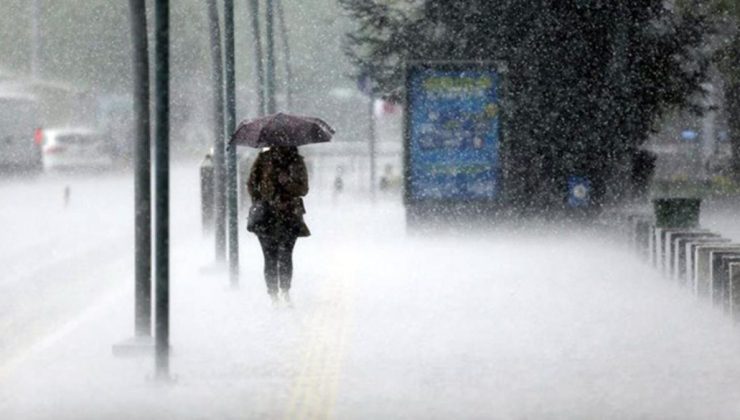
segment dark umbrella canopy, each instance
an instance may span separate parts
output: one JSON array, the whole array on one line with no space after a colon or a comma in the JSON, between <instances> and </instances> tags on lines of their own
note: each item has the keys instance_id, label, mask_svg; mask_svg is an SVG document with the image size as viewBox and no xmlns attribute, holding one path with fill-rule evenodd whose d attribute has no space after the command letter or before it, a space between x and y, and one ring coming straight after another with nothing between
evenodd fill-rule
<instances>
[{"instance_id":1,"label":"dark umbrella canopy","mask_svg":"<svg viewBox=\"0 0 740 420\"><path fill-rule=\"evenodd\" d=\"M256 148L282 146L299 146L316 143L329 142L335 131L325 122L318 118L299 116L281 113L277 113L240 123L231 139L232 143Z\"/></svg>"}]
</instances>

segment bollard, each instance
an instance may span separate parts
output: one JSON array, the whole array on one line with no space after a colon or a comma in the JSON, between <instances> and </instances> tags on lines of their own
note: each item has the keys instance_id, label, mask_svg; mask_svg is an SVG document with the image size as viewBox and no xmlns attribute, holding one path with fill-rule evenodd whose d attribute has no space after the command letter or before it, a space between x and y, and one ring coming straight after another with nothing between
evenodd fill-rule
<instances>
[{"instance_id":1,"label":"bollard","mask_svg":"<svg viewBox=\"0 0 740 420\"><path fill-rule=\"evenodd\" d=\"M654 224L650 223L647 227L646 231L648 243L647 250L647 259L648 263L652 266L653 265L654 255L653 251L654 247Z\"/></svg>"},{"instance_id":2,"label":"bollard","mask_svg":"<svg viewBox=\"0 0 740 420\"><path fill-rule=\"evenodd\" d=\"M740 251L721 251L717 252L712 252L710 259L711 266L710 277L710 281L714 295L714 303L722 306L726 311L728 308L729 287L728 264L732 262L740 262Z\"/></svg>"},{"instance_id":3,"label":"bollard","mask_svg":"<svg viewBox=\"0 0 740 420\"><path fill-rule=\"evenodd\" d=\"M668 249L667 242L669 239L671 233L683 230L684 229L663 228L656 230L658 234L656 245L656 253L657 257L656 262L656 267L661 273L665 273L665 268L667 257L667 253Z\"/></svg>"},{"instance_id":4,"label":"bollard","mask_svg":"<svg viewBox=\"0 0 740 420\"><path fill-rule=\"evenodd\" d=\"M213 230L215 225L214 186L214 167L212 153L208 153L205 157L200 166L200 178L201 200L202 230L204 234L211 233Z\"/></svg>"},{"instance_id":5,"label":"bollard","mask_svg":"<svg viewBox=\"0 0 740 420\"><path fill-rule=\"evenodd\" d=\"M640 252L641 246L641 231L643 223L649 223L651 218L647 215L641 214L631 214L627 216L627 235L628 241L631 247Z\"/></svg>"},{"instance_id":6,"label":"bollard","mask_svg":"<svg viewBox=\"0 0 740 420\"><path fill-rule=\"evenodd\" d=\"M678 237L709 234L708 230L696 229L692 229L688 230L679 228L680 229L665 229L662 231L661 244L660 248L661 252L662 263L659 267L663 275L669 276L673 262L673 258L674 252L673 247L674 239Z\"/></svg>"},{"instance_id":7,"label":"bollard","mask_svg":"<svg viewBox=\"0 0 740 420\"><path fill-rule=\"evenodd\" d=\"M700 245L696 247L694 258L694 270L695 276L694 278L695 292L698 296L707 297L714 301L714 290L711 281L711 263L712 253L723 251L735 251L740 252L740 245L728 243L720 244Z\"/></svg>"},{"instance_id":8,"label":"bollard","mask_svg":"<svg viewBox=\"0 0 740 420\"><path fill-rule=\"evenodd\" d=\"M702 230L678 228L655 227L654 230L653 246L652 253L653 258L652 262L654 267L665 274L669 257L670 245L670 240L673 235L684 233L690 233L696 231L698 232Z\"/></svg>"},{"instance_id":9,"label":"bollard","mask_svg":"<svg viewBox=\"0 0 740 420\"><path fill-rule=\"evenodd\" d=\"M723 310L730 313L734 322L740 321L740 245L707 230L698 228L700 215L701 200L697 198L664 198L654 200L654 219L632 211L605 213L604 225L612 228L639 253L646 256L650 264L659 270L670 279L675 279L681 284L689 285L696 296L708 297L714 305L721 305Z\"/></svg>"},{"instance_id":10,"label":"bollard","mask_svg":"<svg viewBox=\"0 0 740 420\"><path fill-rule=\"evenodd\" d=\"M720 266L718 274L725 288L724 295L723 307L727 312L731 312L732 290L730 266L731 264L736 263L740 264L740 255L729 255L720 257Z\"/></svg>"},{"instance_id":11,"label":"bollard","mask_svg":"<svg viewBox=\"0 0 740 420\"><path fill-rule=\"evenodd\" d=\"M650 263L653 268L657 268L658 266L659 253L660 243L660 239L662 232L663 228L656 226L652 226L651 236L650 259Z\"/></svg>"},{"instance_id":12,"label":"bollard","mask_svg":"<svg viewBox=\"0 0 740 420\"><path fill-rule=\"evenodd\" d=\"M696 278L695 255L696 248L703 245L718 245L730 243L729 239L723 238L708 238L706 239L697 239L686 243L684 254L684 269L683 273L686 285L692 288L694 292L696 291L695 276Z\"/></svg>"},{"instance_id":13,"label":"bollard","mask_svg":"<svg viewBox=\"0 0 740 420\"><path fill-rule=\"evenodd\" d=\"M682 276L684 271L685 257L685 247L686 243L694 240L711 239L719 238L719 235L706 231L699 231L695 232L688 232L684 234L676 234L671 236L669 270L668 274L671 279L682 283Z\"/></svg>"}]
</instances>

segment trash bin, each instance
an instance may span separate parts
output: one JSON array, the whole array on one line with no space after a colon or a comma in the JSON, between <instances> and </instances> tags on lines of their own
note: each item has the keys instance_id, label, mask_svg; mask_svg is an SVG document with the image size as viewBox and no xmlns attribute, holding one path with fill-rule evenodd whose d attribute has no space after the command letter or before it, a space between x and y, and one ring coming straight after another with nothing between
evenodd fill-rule
<instances>
[{"instance_id":1,"label":"trash bin","mask_svg":"<svg viewBox=\"0 0 740 420\"><path fill-rule=\"evenodd\" d=\"M202 224L203 233L208 233L213 231L215 219L214 186L214 167L212 158L212 154L208 153L205 157L200 166L200 178L201 200Z\"/></svg>"},{"instance_id":2,"label":"trash bin","mask_svg":"<svg viewBox=\"0 0 740 420\"><path fill-rule=\"evenodd\" d=\"M695 228L699 226L701 199L697 198L660 198L653 200L656 226L660 228Z\"/></svg>"}]
</instances>

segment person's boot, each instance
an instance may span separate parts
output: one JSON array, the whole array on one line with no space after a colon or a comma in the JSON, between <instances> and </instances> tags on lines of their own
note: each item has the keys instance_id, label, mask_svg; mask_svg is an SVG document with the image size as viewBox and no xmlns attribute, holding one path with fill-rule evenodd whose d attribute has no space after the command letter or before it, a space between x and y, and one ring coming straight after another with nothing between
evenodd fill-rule
<instances>
[{"instance_id":1,"label":"person's boot","mask_svg":"<svg viewBox=\"0 0 740 420\"><path fill-rule=\"evenodd\" d=\"M293 308L293 304L290 297L289 290L282 290L281 292L281 296L284 303L288 308Z\"/></svg>"},{"instance_id":2,"label":"person's boot","mask_svg":"<svg viewBox=\"0 0 740 420\"><path fill-rule=\"evenodd\" d=\"M275 308L279 307L280 303L280 300L277 292L269 292L269 294L271 301L273 307Z\"/></svg>"}]
</instances>

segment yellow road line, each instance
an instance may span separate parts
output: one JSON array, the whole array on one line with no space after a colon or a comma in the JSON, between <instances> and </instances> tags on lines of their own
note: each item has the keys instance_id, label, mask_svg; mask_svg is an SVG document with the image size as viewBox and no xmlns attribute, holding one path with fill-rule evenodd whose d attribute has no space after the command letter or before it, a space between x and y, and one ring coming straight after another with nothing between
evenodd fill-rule
<instances>
[{"instance_id":1,"label":"yellow road line","mask_svg":"<svg viewBox=\"0 0 740 420\"><path fill-rule=\"evenodd\" d=\"M342 255L337 255L332 260L344 262L333 268L339 270L335 278L329 278L321 294L321 301L327 302L314 313L306 327L299 372L293 383L290 401L285 415L285 419L324 419L333 418L351 323L352 301L357 281L358 264L356 262L356 256L343 251Z\"/></svg>"}]
</instances>

